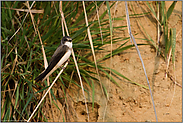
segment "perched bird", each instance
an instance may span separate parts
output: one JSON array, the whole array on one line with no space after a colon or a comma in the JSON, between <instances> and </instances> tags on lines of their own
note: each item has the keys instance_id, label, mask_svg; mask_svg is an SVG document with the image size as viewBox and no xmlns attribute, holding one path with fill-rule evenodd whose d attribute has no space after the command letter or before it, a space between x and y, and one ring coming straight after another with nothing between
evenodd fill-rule
<instances>
[{"instance_id":1,"label":"perched bird","mask_svg":"<svg viewBox=\"0 0 183 123\"><path fill-rule=\"evenodd\" d=\"M37 77L35 79L36 82L40 80L44 81L44 80L52 74L55 70L63 65L69 58L71 54L72 48L72 41L71 37L67 36L66 36L64 37L63 37L59 46L56 50L52 56L52 58L50 59L48 67Z\"/></svg>"}]
</instances>

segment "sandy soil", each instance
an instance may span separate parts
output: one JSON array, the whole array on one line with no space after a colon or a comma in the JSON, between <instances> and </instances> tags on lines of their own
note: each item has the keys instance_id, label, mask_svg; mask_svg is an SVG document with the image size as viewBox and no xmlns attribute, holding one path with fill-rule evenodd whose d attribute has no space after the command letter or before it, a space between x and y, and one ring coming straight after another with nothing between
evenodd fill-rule
<instances>
[{"instance_id":1,"label":"sandy soil","mask_svg":"<svg viewBox=\"0 0 183 123\"><path fill-rule=\"evenodd\" d=\"M150 82L151 87L153 90L153 95L157 113L158 121L163 122L182 122L182 88L173 83L175 79L178 84L182 85L182 16L182 3L180 0L176 5L174 10L168 22L169 24L169 28L176 28L177 35L176 40L176 51L175 53L176 57L175 70L174 72L172 62L170 62L169 69L169 76L165 78L166 63L164 59L160 56L156 56L156 52L154 48L150 46L138 46L145 65L148 78ZM90 96L86 93L88 105L90 113L90 122L100 122L104 121L111 122L155 122L155 117L149 90L137 85L132 84L123 78L115 79L119 84L123 88L121 89L111 82L105 77L101 77L101 79L108 91L109 95L109 100L107 101L100 88L100 84L95 84L95 101L94 110L92 110L91 95ZM135 48L132 48L120 54L116 55L112 58L112 63L110 66L110 59L103 61L104 65L110 67L121 73L133 81L143 85L148 86L141 63ZM156 20L149 13L149 15L130 18L132 32L133 34L138 33L135 37L137 43L147 43L147 41L138 39L139 38L147 39L145 33L140 25L141 23L144 28L154 41L157 41L157 27ZM87 121L87 116L85 108L83 96L81 91L77 86L72 85L69 94L70 110L73 110L68 113L72 116L69 121L78 121L83 122ZM50 111L50 106L45 106L47 110L45 110L45 115L53 121L61 122L63 121L62 117L66 113L62 112L62 114L54 105L52 108L54 112L53 116ZM118 17L125 15L125 6L124 2L120 1L117 3L116 12L115 10L115 6L111 9L112 15ZM138 13L150 12L145 2L130 2L133 6L137 14ZM114 21L113 26L126 26L126 20L122 21ZM115 36L122 35L125 37L128 37L128 33L126 29L120 34L116 32ZM105 55L106 53L101 52L97 54L97 59ZM106 4L101 8L99 14L106 10ZM172 2L166 2L166 9L170 6ZM128 4L129 10L129 14L132 14L132 8ZM112 46L115 48L121 44L119 43ZM57 103L61 110L62 106L60 102ZM106 49L110 50L110 46L105 46ZM89 89L88 85L84 85L84 87ZM131 44L129 42L127 45ZM137 18L140 22L137 21ZM104 18L108 18L107 16Z\"/></svg>"}]
</instances>

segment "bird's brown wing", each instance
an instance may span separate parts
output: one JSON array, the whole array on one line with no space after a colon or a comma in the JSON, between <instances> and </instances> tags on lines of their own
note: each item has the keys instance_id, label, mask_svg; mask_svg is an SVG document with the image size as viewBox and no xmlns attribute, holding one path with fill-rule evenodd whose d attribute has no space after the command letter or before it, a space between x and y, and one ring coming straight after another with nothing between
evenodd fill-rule
<instances>
[{"instance_id":1,"label":"bird's brown wing","mask_svg":"<svg viewBox=\"0 0 183 123\"><path fill-rule=\"evenodd\" d=\"M38 81L44 78L55 66L60 60L62 58L69 48L69 47L65 45L62 45L58 47L52 56L52 57L49 62L49 64L45 71L39 75L39 76L35 78L35 81Z\"/></svg>"}]
</instances>

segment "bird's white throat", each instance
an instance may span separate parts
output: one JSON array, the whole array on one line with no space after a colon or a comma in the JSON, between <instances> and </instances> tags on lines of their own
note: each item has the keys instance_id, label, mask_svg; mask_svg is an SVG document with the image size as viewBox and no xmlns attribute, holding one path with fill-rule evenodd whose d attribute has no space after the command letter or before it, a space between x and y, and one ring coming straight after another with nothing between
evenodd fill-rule
<instances>
[{"instance_id":1,"label":"bird's white throat","mask_svg":"<svg viewBox=\"0 0 183 123\"><path fill-rule=\"evenodd\" d=\"M72 42L65 42L65 45L69 47L70 48L72 48Z\"/></svg>"}]
</instances>

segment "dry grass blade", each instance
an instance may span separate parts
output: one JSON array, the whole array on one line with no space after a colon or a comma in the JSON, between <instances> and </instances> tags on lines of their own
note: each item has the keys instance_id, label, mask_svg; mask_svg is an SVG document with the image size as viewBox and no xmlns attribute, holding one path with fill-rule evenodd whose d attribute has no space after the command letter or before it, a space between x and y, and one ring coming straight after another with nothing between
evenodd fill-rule
<instances>
[{"instance_id":1,"label":"dry grass blade","mask_svg":"<svg viewBox=\"0 0 183 123\"><path fill-rule=\"evenodd\" d=\"M21 9L11 8L3 7L1 8L7 9L16 10L16 11L29 12L29 9ZM31 10L31 13L44 13L44 10Z\"/></svg>"},{"instance_id":2,"label":"dry grass blade","mask_svg":"<svg viewBox=\"0 0 183 123\"><path fill-rule=\"evenodd\" d=\"M47 94L55 83L59 76L60 76L64 69L62 69L56 77L55 79L46 92L42 98L39 103L36 107L31 115L27 121L28 123L30 121L37 109L40 105L46 96ZM66 62L64 66L65 69L68 64L68 62Z\"/></svg>"},{"instance_id":3,"label":"dry grass blade","mask_svg":"<svg viewBox=\"0 0 183 123\"><path fill-rule=\"evenodd\" d=\"M17 84L19 83L15 82L15 86L13 94L11 94L10 88L8 84L8 90L10 91L8 91L11 98L12 103L14 103L14 99L13 101L14 98L13 97L17 87ZM16 55L13 63L13 67L11 71L11 74L12 75L16 65L18 57L17 52L17 48L16 46L15 51ZM9 80L11 76L10 77L8 78Z\"/></svg>"},{"instance_id":4,"label":"dry grass blade","mask_svg":"<svg viewBox=\"0 0 183 123\"><path fill-rule=\"evenodd\" d=\"M69 34L66 23L63 11L61 15L62 16L64 24L66 31L66 32L69 37Z\"/></svg>"},{"instance_id":5,"label":"dry grass blade","mask_svg":"<svg viewBox=\"0 0 183 123\"><path fill-rule=\"evenodd\" d=\"M79 78L82 90L83 95L84 97L86 109L88 117L88 123L89 121L89 113L86 101L86 97L85 97L83 85L81 77L77 63L76 59L75 58L74 51L72 49L72 53L73 57L76 67Z\"/></svg>"},{"instance_id":6,"label":"dry grass blade","mask_svg":"<svg viewBox=\"0 0 183 123\"><path fill-rule=\"evenodd\" d=\"M17 53L17 48L16 46L15 51L16 55L13 63L13 67L11 73L12 75L15 68L16 63L18 58Z\"/></svg>"},{"instance_id":7,"label":"dry grass blade","mask_svg":"<svg viewBox=\"0 0 183 123\"><path fill-rule=\"evenodd\" d=\"M46 56L42 42L42 40L37 26L37 30L41 44L42 48L43 56L44 60L44 64L45 70L48 66L48 63L46 57ZM51 92L49 90L49 98L50 100L52 113L53 113L52 103ZM48 76L47 81L48 87L50 85L49 78ZM52 114L52 115L53 115L54 114ZM54 120L54 119L53 118L53 120Z\"/></svg>"},{"instance_id":8,"label":"dry grass blade","mask_svg":"<svg viewBox=\"0 0 183 123\"><path fill-rule=\"evenodd\" d=\"M145 67L143 61L141 57L141 55L136 42L134 37L133 36L131 32L130 23L128 10L127 3L125 0L126 14L126 16L128 28L129 33L131 41L132 39L133 41L135 46L138 54L141 61L144 72L146 77L149 88L152 101L155 115L156 121L157 122L158 122L157 115L156 111L153 97L151 89L148 78L146 72Z\"/></svg>"},{"instance_id":9,"label":"dry grass blade","mask_svg":"<svg viewBox=\"0 0 183 123\"><path fill-rule=\"evenodd\" d=\"M36 31L36 29L33 16L31 10L29 6L29 1L27 1L27 4L31 17L34 28ZM37 35L37 32L36 33Z\"/></svg>"},{"instance_id":10,"label":"dry grass blade","mask_svg":"<svg viewBox=\"0 0 183 123\"><path fill-rule=\"evenodd\" d=\"M23 33L23 27L19 21L18 18L17 19L15 15L15 17L16 19L20 26L22 30ZM30 49L30 47L26 36L24 35L25 40L29 49ZM19 15L19 17L20 17L20 16Z\"/></svg>"},{"instance_id":11,"label":"dry grass blade","mask_svg":"<svg viewBox=\"0 0 183 123\"><path fill-rule=\"evenodd\" d=\"M45 70L47 68L48 64L46 57L46 56L43 45L41 37L37 26L37 30L39 38L41 44L43 55L44 60L44 64Z\"/></svg>"},{"instance_id":12,"label":"dry grass blade","mask_svg":"<svg viewBox=\"0 0 183 123\"><path fill-rule=\"evenodd\" d=\"M6 56L6 60L8 57L16 46L17 44L14 45L14 46ZM10 42L9 44L11 45Z\"/></svg>"},{"instance_id":13,"label":"dry grass blade","mask_svg":"<svg viewBox=\"0 0 183 123\"><path fill-rule=\"evenodd\" d=\"M60 76L64 69L62 69L59 73L55 79L46 92L42 98L39 103L36 107L31 115L27 121L28 122L29 122L38 108L48 93L53 86L57 80L59 76ZM66 68L68 64L68 62L66 62L64 66L64 68Z\"/></svg>"},{"instance_id":14,"label":"dry grass blade","mask_svg":"<svg viewBox=\"0 0 183 123\"><path fill-rule=\"evenodd\" d=\"M153 7L150 6L149 2L146 2L149 8L152 12L153 14L152 15L156 20L160 27L161 29L161 24L157 17L156 16L155 12Z\"/></svg>"},{"instance_id":15,"label":"dry grass blade","mask_svg":"<svg viewBox=\"0 0 183 123\"><path fill-rule=\"evenodd\" d=\"M167 74L169 78L173 81L174 84L182 88L182 84L181 86L176 80L176 78L175 78L171 75L170 75L169 71ZM174 75L175 77L175 72Z\"/></svg>"},{"instance_id":16,"label":"dry grass blade","mask_svg":"<svg viewBox=\"0 0 183 123\"><path fill-rule=\"evenodd\" d=\"M115 16L116 18L116 13L118 2L117 0L115 7L114 12L113 22L114 20Z\"/></svg>"},{"instance_id":17,"label":"dry grass blade","mask_svg":"<svg viewBox=\"0 0 183 123\"><path fill-rule=\"evenodd\" d=\"M96 15L98 20L100 31L102 42L103 45L103 39L101 26L99 16L97 3L95 0L94 4L95 2L96 8L97 15Z\"/></svg>"},{"instance_id":18,"label":"dry grass blade","mask_svg":"<svg viewBox=\"0 0 183 123\"><path fill-rule=\"evenodd\" d=\"M88 26L88 21L86 12L85 7L84 1L82 1L83 5L83 6L85 17L86 26L88 27L87 30L88 36L90 43L91 47L94 60L97 74L98 75L98 79L100 83L100 85L103 95L105 95L103 90L101 80L99 74L98 68L97 65L96 58L93 46L92 37L91 38L90 28ZM106 103L107 103L107 102L106 101ZM105 115L104 114L104 116L105 116ZM104 118L103 119L104 121Z\"/></svg>"},{"instance_id":19,"label":"dry grass blade","mask_svg":"<svg viewBox=\"0 0 183 123\"><path fill-rule=\"evenodd\" d=\"M86 109L88 117L88 123L89 121L89 113L86 101L86 98L84 93L84 89L81 77L77 63L76 58L75 60L75 55L73 49L72 50L72 54L76 68L79 78L82 90L83 95L84 97ZM69 36L69 34L67 26L65 20L64 14L61 8L63 7L60 7L60 9L61 16L64 23L67 35ZM61 0L60 2L60 6L62 5ZM64 30L63 31L64 33Z\"/></svg>"},{"instance_id":20,"label":"dry grass blade","mask_svg":"<svg viewBox=\"0 0 183 123\"><path fill-rule=\"evenodd\" d=\"M44 65L45 69L48 67L48 63L46 57L46 56L43 45L41 37L37 26L37 29L35 26L34 19L29 6L29 2L27 0L27 5L30 12L31 17L32 21L35 31L36 34L38 34L42 49L44 61ZM51 92L49 90L49 97L51 105L51 108L52 114L53 116L53 112L52 103ZM49 78L48 76L47 80L48 86L50 85ZM53 119L54 121L54 116Z\"/></svg>"},{"instance_id":21,"label":"dry grass blade","mask_svg":"<svg viewBox=\"0 0 183 123\"><path fill-rule=\"evenodd\" d=\"M11 64L7 64L4 68L1 69L1 73L7 69L7 67L8 69Z\"/></svg>"},{"instance_id":22,"label":"dry grass blade","mask_svg":"<svg viewBox=\"0 0 183 123\"><path fill-rule=\"evenodd\" d=\"M18 54L17 50L17 46L15 49L16 57L15 55L15 59L13 65L12 71L11 74L13 74L13 70L15 69L16 64L18 61L18 57L17 52ZM14 95L18 84L19 83L15 82L15 87L12 97L12 99Z\"/></svg>"},{"instance_id":23,"label":"dry grass blade","mask_svg":"<svg viewBox=\"0 0 183 123\"><path fill-rule=\"evenodd\" d=\"M160 33L161 25L157 24L157 30L158 28L157 32L158 30L157 34L157 38L158 42L157 40L158 49L159 49L160 35ZM160 11L159 13L160 5L158 1L158 3L157 7L158 5L157 10L157 18L159 21L160 15ZM156 55L159 55L159 53L157 49L156 51ZM158 20L157 22L159 22Z\"/></svg>"},{"instance_id":24,"label":"dry grass blade","mask_svg":"<svg viewBox=\"0 0 183 123\"><path fill-rule=\"evenodd\" d=\"M46 56L43 45L40 33L37 26L37 28L36 28L34 23L34 19L32 13L30 12L31 17L34 27L36 35L37 34L38 34L41 45L43 54L44 61L44 65L45 69L48 67L48 63L46 57ZM29 11L31 8L29 6L29 2L28 5ZM47 79L48 81L50 80L48 79ZM48 85L49 85L49 84L48 83Z\"/></svg>"},{"instance_id":25,"label":"dry grass blade","mask_svg":"<svg viewBox=\"0 0 183 123\"><path fill-rule=\"evenodd\" d=\"M59 6L60 4L59 11L60 9L61 18L62 22L61 20L62 27L62 31L64 37L65 35L64 27L63 23L65 22L64 19L64 15L62 9L62 1L60 1L60 2Z\"/></svg>"},{"instance_id":26,"label":"dry grass blade","mask_svg":"<svg viewBox=\"0 0 183 123\"><path fill-rule=\"evenodd\" d=\"M100 85L102 90L103 96L104 94L102 86L101 81L99 74L97 65L96 58L93 45L92 39L90 31L90 28L88 26L88 21L86 12L85 7L84 1L81 2L83 2L83 6L85 15L86 26L88 27L87 30L88 36L90 43L91 47L94 60L96 68L96 71L98 76L99 82L100 80Z\"/></svg>"},{"instance_id":27,"label":"dry grass blade","mask_svg":"<svg viewBox=\"0 0 183 123\"><path fill-rule=\"evenodd\" d=\"M167 55L166 64L166 69L165 76L167 80L167 76L169 64L171 56L172 50L171 46Z\"/></svg>"},{"instance_id":28,"label":"dry grass blade","mask_svg":"<svg viewBox=\"0 0 183 123\"><path fill-rule=\"evenodd\" d=\"M9 40L10 41L19 31L21 27L19 27L19 28L13 35ZM22 22L22 26L24 22L29 12L28 11ZM32 8L35 2L34 0L30 8L31 9Z\"/></svg>"}]
</instances>

